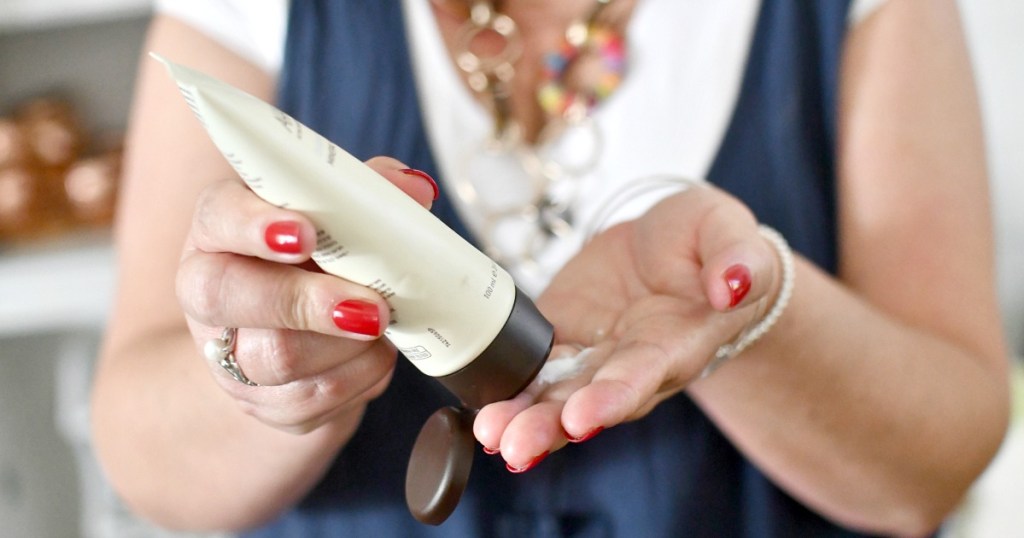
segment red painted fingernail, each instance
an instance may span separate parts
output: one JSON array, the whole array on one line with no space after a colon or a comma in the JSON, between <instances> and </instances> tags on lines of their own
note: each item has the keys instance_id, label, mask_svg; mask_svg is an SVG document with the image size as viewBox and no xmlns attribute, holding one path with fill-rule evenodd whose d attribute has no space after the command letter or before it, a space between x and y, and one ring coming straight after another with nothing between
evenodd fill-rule
<instances>
[{"instance_id":1,"label":"red painted fingernail","mask_svg":"<svg viewBox=\"0 0 1024 538\"><path fill-rule=\"evenodd\" d=\"M437 200L440 194L439 187L435 180L427 173L416 169L409 168L400 170L403 174L419 177L427 180L433 189L433 200Z\"/></svg>"},{"instance_id":2,"label":"red painted fingernail","mask_svg":"<svg viewBox=\"0 0 1024 538\"><path fill-rule=\"evenodd\" d=\"M280 221L271 223L265 230L264 238L266 243L270 249L276 252L286 254L296 254L301 253L302 247L300 240L300 223L293 221Z\"/></svg>"},{"instance_id":3,"label":"red painted fingernail","mask_svg":"<svg viewBox=\"0 0 1024 538\"><path fill-rule=\"evenodd\" d=\"M506 462L506 467L509 472L517 474L525 472L533 468L549 455L549 451L546 451L541 454L522 467L514 467L507 463Z\"/></svg>"},{"instance_id":4,"label":"red painted fingernail","mask_svg":"<svg viewBox=\"0 0 1024 538\"><path fill-rule=\"evenodd\" d=\"M499 453L500 453L500 449L497 449L484 446L482 451L486 454L491 455L495 455Z\"/></svg>"},{"instance_id":5,"label":"red painted fingernail","mask_svg":"<svg viewBox=\"0 0 1024 538\"><path fill-rule=\"evenodd\" d=\"M730 266L723 275L730 292L730 308L734 307L740 303L751 289L752 279L750 271L748 267L741 264Z\"/></svg>"},{"instance_id":6,"label":"red painted fingernail","mask_svg":"<svg viewBox=\"0 0 1024 538\"><path fill-rule=\"evenodd\" d=\"M340 302L334 308L332 315L335 325L342 330L363 335L376 336L380 335L380 315L377 306L373 303L361 300L352 299Z\"/></svg>"},{"instance_id":7,"label":"red painted fingernail","mask_svg":"<svg viewBox=\"0 0 1024 538\"><path fill-rule=\"evenodd\" d=\"M581 436L576 438L570 437L567 433L566 436L567 440L573 443L582 443L589 440L593 438L604 430L604 426L600 426L593 429Z\"/></svg>"}]
</instances>

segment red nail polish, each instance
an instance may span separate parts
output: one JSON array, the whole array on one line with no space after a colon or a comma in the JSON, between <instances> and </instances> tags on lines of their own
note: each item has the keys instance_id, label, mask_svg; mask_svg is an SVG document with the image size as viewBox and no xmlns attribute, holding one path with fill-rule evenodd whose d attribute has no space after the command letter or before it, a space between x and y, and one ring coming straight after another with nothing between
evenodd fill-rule
<instances>
[{"instance_id":1,"label":"red nail polish","mask_svg":"<svg viewBox=\"0 0 1024 538\"><path fill-rule=\"evenodd\" d=\"M730 292L730 308L734 307L740 303L751 289L752 279L750 271L748 267L742 264L738 264L730 267L724 272L723 276Z\"/></svg>"},{"instance_id":2,"label":"red nail polish","mask_svg":"<svg viewBox=\"0 0 1024 538\"><path fill-rule=\"evenodd\" d=\"M485 454L490 455L495 455L499 453L500 453L500 449L497 449L484 446L482 450Z\"/></svg>"},{"instance_id":3,"label":"red nail polish","mask_svg":"<svg viewBox=\"0 0 1024 538\"><path fill-rule=\"evenodd\" d=\"M582 443L589 440L593 438L604 430L604 426L600 426L593 429L581 436L577 438L570 437L568 434L566 436L567 440L573 443Z\"/></svg>"},{"instance_id":4,"label":"red nail polish","mask_svg":"<svg viewBox=\"0 0 1024 538\"><path fill-rule=\"evenodd\" d=\"M433 200L437 200L440 194L439 187L435 180L427 173L417 169L407 168L399 171L407 175L416 176L427 180L433 189Z\"/></svg>"},{"instance_id":5,"label":"red nail polish","mask_svg":"<svg viewBox=\"0 0 1024 538\"><path fill-rule=\"evenodd\" d=\"M332 313L333 320L336 326L344 331L371 336L380 336L380 317L378 307L373 303L361 300L352 299L338 303Z\"/></svg>"},{"instance_id":6,"label":"red nail polish","mask_svg":"<svg viewBox=\"0 0 1024 538\"><path fill-rule=\"evenodd\" d=\"M517 474L525 472L533 468L549 455L549 451L546 451L541 454L522 467L517 468L510 465L511 464L506 463L506 467L509 472Z\"/></svg>"},{"instance_id":7,"label":"red nail polish","mask_svg":"<svg viewBox=\"0 0 1024 538\"><path fill-rule=\"evenodd\" d=\"M292 221L281 221L271 223L265 230L264 238L266 243L270 249L276 252L286 254L297 254L301 253L302 247L300 240L300 226L298 222Z\"/></svg>"}]
</instances>

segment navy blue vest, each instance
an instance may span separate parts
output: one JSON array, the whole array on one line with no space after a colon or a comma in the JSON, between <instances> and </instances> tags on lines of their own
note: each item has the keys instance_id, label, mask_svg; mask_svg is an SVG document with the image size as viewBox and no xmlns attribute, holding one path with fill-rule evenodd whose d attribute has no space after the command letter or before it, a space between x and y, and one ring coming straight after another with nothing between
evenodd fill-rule
<instances>
[{"instance_id":1,"label":"navy blue vest","mask_svg":"<svg viewBox=\"0 0 1024 538\"><path fill-rule=\"evenodd\" d=\"M404 506L404 468L418 428L430 413L453 399L402 359L388 392L370 404L362 426L321 482L297 507L252 536L480 536L493 537L622 536L794 537L857 536L817 516L777 488L739 454L685 394L666 401L644 419L610 429L587 443L564 448L524 475L508 474L500 457L478 454L467 491L457 512L441 527L425 527L411 518ZM708 178L746 202L762 221L782 231L797 251L832 272L836 266L834 186L835 107L838 65L846 24L847 0L764 0L735 114ZM282 108L362 159L386 153L440 178L426 135L410 64L400 0L293 0L279 101ZM433 208L436 214L465 236L465 232L443 191Z\"/></svg>"}]
</instances>

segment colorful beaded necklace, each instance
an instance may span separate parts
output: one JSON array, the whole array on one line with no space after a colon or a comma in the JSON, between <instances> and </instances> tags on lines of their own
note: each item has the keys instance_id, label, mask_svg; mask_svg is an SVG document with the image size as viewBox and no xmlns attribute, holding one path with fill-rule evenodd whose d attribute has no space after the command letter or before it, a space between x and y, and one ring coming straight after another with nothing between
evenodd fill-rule
<instances>
[{"instance_id":1,"label":"colorful beaded necklace","mask_svg":"<svg viewBox=\"0 0 1024 538\"><path fill-rule=\"evenodd\" d=\"M514 20L499 11L492 0L472 0L467 18L457 32L455 39L455 64L466 74L469 87L488 103L493 121L492 137L480 148L474 148L466 157L466 167L454 174L455 192L459 199L483 217L484 230L480 241L490 256L507 266L513 264L529 269L552 239L567 237L578 232L572 215L580 178L592 172L603 149L603 137L591 117L592 111L619 86L625 73L626 49L623 37L608 19L606 9L615 0L596 0L591 10L568 27L560 46L544 55L536 98L546 122L533 143L527 143L520 127L511 118L510 86L516 71L514 65L523 51L522 39ZM513 157L530 188L529 201L523 205L495 206L485 203L475 185L484 171L472 166L472 161L487 157ZM559 162L553 158L551 144L570 133L589 139L587 155L569 162ZM501 228L510 226L520 228L522 239L516 247L499 249L496 238ZM487 54L474 52L474 43L486 31L500 36L501 46Z\"/></svg>"}]
</instances>

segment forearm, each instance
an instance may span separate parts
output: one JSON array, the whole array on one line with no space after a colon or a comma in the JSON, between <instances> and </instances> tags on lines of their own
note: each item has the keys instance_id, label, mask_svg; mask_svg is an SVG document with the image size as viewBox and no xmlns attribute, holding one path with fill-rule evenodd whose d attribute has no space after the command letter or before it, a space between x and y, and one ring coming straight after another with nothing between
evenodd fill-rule
<instances>
[{"instance_id":1,"label":"forearm","mask_svg":"<svg viewBox=\"0 0 1024 538\"><path fill-rule=\"evenodd\" d=\"M174 528L213 529L235 529L249 527L270 518L295 502L314 485L359 422L361 407L310 433L299 436L275 430L244 414L238 405L217 387L185 328L171 333L108 345L96 378L92 415L95 442L100 460L115 487L132 508L158 523Z\"/></svg>"},{"instance_id":2,"label":"forearm","mask_svg":"<svg viewBox=\"0 0 1024 538\"><path fill-rule=\"evenodd\" d=\"M358 421L358 410L307 435L295 436L272 429L242 412L240 406L218 387L185 326L173 287L182 245L187 234L198 195L209 184L234 173L185 107L177 88L156 63L147 58L142 60L132 119L116 229L120 279L117 302L95 380L92 419L97 453L115 488L134 509L157 522L172 527L215 528L241 528L271 517L299 498L316 481ZM200 32L174 18L156 16L145 47L214 74L267 100L273 95L273 79Z\"/></svg>"},{"instance_id":3,"label":"forearm","mask_svg":"<svg viewBox=\"0 0 1024 538\"><path fill-rule=\"evenodd\" d=\"M946 339L888 317L806 263L798 263L797 286L787 312L769 335L709 377L690 386L691 395L746 455L788 492L829 517L851 526L897 534L932 531L989 461L1001 441L1007 423L1007 388L1003 371L988 360Z\"/></svg>"}]
</instances>

